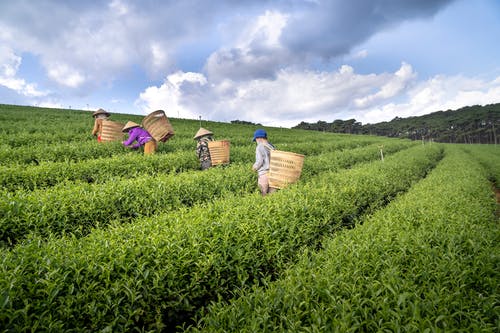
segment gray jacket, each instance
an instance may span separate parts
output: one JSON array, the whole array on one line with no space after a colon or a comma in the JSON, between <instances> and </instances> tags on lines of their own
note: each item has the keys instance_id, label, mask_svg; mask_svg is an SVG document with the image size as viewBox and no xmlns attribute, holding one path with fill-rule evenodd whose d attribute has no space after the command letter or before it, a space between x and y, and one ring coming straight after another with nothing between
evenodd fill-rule
<instances>
[{"instance_id":1,"label":"gray jacket","mask_svg":"<svg viewBox=\"0 0 500 333\"><path fill-rule=\"evenodd\" d=\"M256 160L253 166L253 169L257 171L259 176L268 172L270 167L270 151L275 149L275 148L271 143L267 142L268 143L258 143L256 149L256 156L255 160Z\"/></svg>"}]
</instances>

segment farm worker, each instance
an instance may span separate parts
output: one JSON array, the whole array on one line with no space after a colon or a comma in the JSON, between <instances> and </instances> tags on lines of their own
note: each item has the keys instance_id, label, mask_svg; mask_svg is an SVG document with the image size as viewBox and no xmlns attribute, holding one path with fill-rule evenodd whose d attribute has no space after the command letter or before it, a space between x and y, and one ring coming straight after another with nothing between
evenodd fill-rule
<instances>
[{"instance_id":1,"label":"farm worker","mask_svg":"<svg viewBox=\"0 0 500 333\"><path fill-rule=\"evenodd\" d=\"M201 170L205 170L211 167L212 163L209 149L208 144L209 141L213 141L212 137L213 133L205 128L200 127L200 128L195 135L193 139L197 141L196 153L200 162L201 166Z\"/></svg>"},{"instance_id":2,"label":"farm worker","mask_svg":"<svg viewBox=\"0 0 500 333\"><path fill-rule=\"evenodd\" d=\"M144 154L146 155L155 153L157 147L157 143L155 139L144 129L138 124L132 121L128 121L121 131L129 134L128 139L122 142L123 145L130 148L135 149L139 148L140 146L144 145ZM133 143L136 141L135 145Z\"/></svg>"},{"instance_id":3,"label":"farm worker","mask_svg":"<svg viewBox=\"0 0 500 333\"><path fill-rule=\"evenodd\" d=\"M95 120L94 123L94 127L92 131L92 135L97 137L97 142L101 142L102 129L103 127L102 122L110 116L110 113L100 108L92 114Z\"/></svg>"},{"instance_id":4,"label":"farm worker","mask_svg":"<svg viewBox=\"0 0 500 333\"><path fill-rule=\"evenodd\" d=\"M256 155L255 162L251 168L258 173L258 186L260 190L262 196L275 192L277 189L269 186L269 179L270 157L270 151L276 149L268 140L266 131L263 129L257 129L254 133L253 141L257 143L256 150Z\"/></svg>"}]
</instances>

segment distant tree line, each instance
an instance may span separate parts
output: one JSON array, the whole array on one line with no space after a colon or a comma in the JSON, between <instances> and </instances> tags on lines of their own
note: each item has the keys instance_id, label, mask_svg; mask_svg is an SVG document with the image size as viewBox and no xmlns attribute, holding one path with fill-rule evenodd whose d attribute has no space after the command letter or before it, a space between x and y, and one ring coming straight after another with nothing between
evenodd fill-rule
<instances>
[{"instance_id":1,"label":"distant tree line","mask_svg":"<svg viewBox=\"0 0 500 333\"><path fill-rule=\"evenodd\" d=\"M234 124L239 124L250 125L263 126L259 123L254 123L249 121L239 120L233 120L229 123Z\"/></svg>"},{"instance_id":2,"label":"distant tree line","mask_svg":"<svg viewBox=\"0 0 500 333\"><path fill-rule=\"evenodd\" d=\"M331 123L320 121L313 123L302 122L293 128L311 130L340 133L374 135L404 138L415 140L430 140L438 142L455 143L472 143L495 144L500 143L500 103L483 106L468 106L455 110L439 111L423 116L403 118L397 117L388 122L364 125L354 119L344 120L336 120Z\"/></svg>"}]
</instances>

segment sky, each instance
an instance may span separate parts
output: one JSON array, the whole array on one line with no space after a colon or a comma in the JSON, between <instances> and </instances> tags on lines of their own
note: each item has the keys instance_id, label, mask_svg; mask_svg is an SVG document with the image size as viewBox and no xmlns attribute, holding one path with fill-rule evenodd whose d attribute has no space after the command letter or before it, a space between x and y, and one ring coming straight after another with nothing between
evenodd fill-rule
<instances>
[{"instance_id":1,"label":"sky","mask_svg":"<svg viewBox=\"0 0 500 333\"><path fill-rule=\"evenodd\" d=\"M168 117L228 122L240 120L278 127L292 127L300 123L354 119L364 124L422 115L437 111L453 110L466 106L500 103L500 1L496 0L137 0L0 0L0 103L95 111L101 107L109 112L146 115L155 110L164 110Z\"/></svg>"}]
</instances>

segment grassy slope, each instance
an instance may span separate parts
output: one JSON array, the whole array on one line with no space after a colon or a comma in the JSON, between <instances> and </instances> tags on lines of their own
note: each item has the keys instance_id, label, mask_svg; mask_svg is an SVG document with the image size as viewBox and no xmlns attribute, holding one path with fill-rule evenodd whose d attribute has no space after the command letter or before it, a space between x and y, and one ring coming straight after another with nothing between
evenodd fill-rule
<instances>
[{"instance_id":1,"label":"grassy slope","mask_svg":"<svg viewBox=\"0 0 500 333\"><path fill-rule=\"evenodd\" d=\"M54 235L47 239L34 237L31 242L5 253L0 259L3 263L0 279L3 292L0 296L0 322L3 326L20 329L24 324L33 327L40 325L45 328L84 327L84 321L92 322L92 329L114 328L123 327L140 329L183 323L170 317L168 313L177 312L165 304L164 295L178 292L163 284L174 283L166 278L157 278L165 273L162 268L150 268L160 264L162 251L176 251L165 235L153 241L154 234L147 228L148 224L158 229L158 236L165 230L162 224L172 218L183 223L203 223L195 216L203 216L203 204L194 206L190 203L178 212L157 214L153 211L150 219L139 218L127 226L119 226L113 223L110 230L98 230L86 239L60 238ZM40 198L49 198L51 193L64 193L56 188L77 186L91 174L99 178L84 186L91 191L105 185L126 184L127 179L154 179L156 173L150 170L170 156L180 156L179 162L165 160L165 164L172 163L166 169L180 173L185 178L197 173L194 169L197 164L192 137L200 125L200 121L171 118L176 134L173 139L164 144L160 144L157 156L150 166L140 166L133 174L125 172L119 167L119 163L140 163L140 152L129 152L118 143L98 144L90 134L93 122L90 112L74 110L62 110L0 105L0 133L5 139L0 146L0 178L4 180L15 175L21 189L36 202L36 192L30 192L35 187L39 187ZM308 219L318 212L316 219L321 222L321 209L336 211L328 206L328 197L321 196L321 191L308 189L308 186L322 186L323 179L330 183L332 200L339 200L343 193L346 207L351 205L349 198L354 199L350 184L356 183L360 207L368 208L373 200L373 209L377 210L396 194L377 196L377 188L391 189L394 179L383 180L378 171L367 172L365 181L358 179L314 177L322 172L336 172L343 168L348 168L360 161L378 160L380 148L396 150L406 148L406 141L369 136L353 136L266 127L272 142L281 149L307 154L303 180L308 180L295 188L263 201L250 190L250 195L236 198L229 196L213 197L214 203L210 203L213 221L225 222L228 218L242 234L231 236L240 240L238 247L257 246L248 253L259 250L263 240L253 239L254 244L246 244L244 238L247 231L239 221L267 219L259 215L259 209L265 209L268 221L272 221L273 211L279 212L281 204L291 205L283 221L292 214L299 226L302 218ZM460 308L464 313L463 318L469 318L479 313L484 323L467 319L462 326L456 323L454 314L439 317L439 313L423 316L429 323L402 322L398 324L411 330L416 327L435 329L466 327L490 331L495 324L490 318L498 317L498 289L484 291L488 300L489 318L477 309L478 297L468 301L459 293L443 299L460 302L468 306ZM217 178L237 172L237 168L250 168L252 162L254 146L251 139L255 126L220 123L203 121L202 126L214 131L216 139L230 139L234 154L231 161L238 161L239 166L226 174L223 168L211 171ZM324 313L315 308L308 297L302 300L308 311L298 312L306 326L289 326L292 330L315 330L312 322L316 320L326 325L345 325L345 329L360 327L367 329L383 329L389 326L377 326L373 323L381 318L367 317L366 322L358 322L360 314L354 309L344 308L346 317L335 317L330 313ZM500 166L496 146L469 146L462 148L481 164L472 170L483 169L482 177L498 183ZM176 279L182 281L182 274L191 275L194 265L200 265L200 278L203 279L203 270L211 268L216 275L220 268L225 271L228 265L235 269L232 282L249 279L249 274L259 276L258 270L239 271L237 266L221 261L219 268L204 266L212 263L208 260L214 256L208 256L197 264L179 259L178 264L173 261L168 264L181 268ZM488 239L498 237L498 221L492 217L493 224L488 226L491 235L483 240L474 241L485 229L480 225L473 227L477 220L471 219L470 236L477 252L482 254L498 252ZM483 257L484 265L477 266L478 256L470 256L460 267L472 277L476 274L498 278L491 270L492 265L498 269L498 257L490 256ZM177 299L169 299L168 303L179 304L180 313L193 313L192 305L186 299L200 302L197 295L185 295ZM455 181L454 177L468 177L472 187L463 187L467 191L474 187L474 181L481 182L477 176L459 173L461 168L468 169L466 164L449 168L450 180ZM464 208L478 200L480 204L486 200L483 184L481 194L471 191L472 197L458 195L457 199ZM336 253L333 260L329 254L322 258L325 267L336 267L336 261L342 258L343 246L327 245ZM443 191L439 199L448 199L446 192L451 190L446 184L432 178L424 183L435 191ZM83 302L88 305L81 309L74 305L86 299L97 299L92 294L102 282L106 288L100 291L101 302ZM269 316L264 309L262 312L244 315L239 321L261 321ZM142 117L135 115L113 114L111 119L125 123L129 119L140 124ZM444 274L439 270L433 271L437 261L428 260L424 257L420 259L428 274ZM321 204L306 214L300 209L299 199ZM376 298L365 294L360 298L348 298L346 302L380 303ZM426 201L422 202L414 197L407 202L414 202L411 208L417 212L426 210ZM23 198L14 186L1 194L6 204L13 195ZM419 214L413 218L427 226L426 231L431 234L438 231ZM198 197L199 193L192 189L178 189L179 196ZM110 178L106 181L106 173L94 172L98 161L107 166ZM288 325L295 320L293 315L279 309L281 318ZM333 270L328 272L320 270L317 274L335 279L344 279ZM384 251L383 239L373 238L371 244ZM208 294L213 296L229 279L220 286L211 286ZM33 185L25 184L35 172L39 180ZM318 285L318 293L330 293L326 284ZM344 217L345 221L353 221L358 213L355 206L351 216ZM279 327L283 323L268 321L270 331ZM261 258L266 268L276 255ZM392 310L394 316L403 316L408 309ZM450 221L454 223L460 223L461 214L453 214ZM410 296L396 290L396 296L404 301ZM381 220L390 219L381 211L374 214ZM377 259L368 252L367 257L375 262L367 262L368 266L376 264ZM300 195L303 191L316 193L317 198ZM440 256L446 255L439 246L432 249ZM321 224L308 231L316 240L315 228L324 228ZM118 198L113 205L117 207L127 207ZM248 180L241 179L246 185L233 184L237 189L249 185ZM423 233L418 241L424 243L429 234ZM233 255L242 256L240 260L250 260L237 250ZM182 226L177 236L181 241L185 231ZM208 241L208 237L196 240L196 245ZM337 288L352 288L351 284L347 282ZM61 305L59 313L52 312L56 304ZM280 250L280 244L271 239L271 244ZM158 189L157 195L169 190L163 187ZM198 292L207 287L206 283L197 287ZM394 176L401 172L405 169L395 169ZM273 274L281 274L282 267L279 271L272 269ZM287 291L282 296L291 295L296 292ZM220 295L227 294L228 290L221 289ZM267 303L280 300L274 296ZM430 288L439 288L439 284L431 284ZM204 319L203 324L211 323L211 319ZM47 184L55 188L44 190ZM324 321L328 318L335 318L333 322ZM143 256L145 261L134 261ZM231 312L223 307L220 312ZM273 236L273 229L268 229L269 234ZM230 251L231 242L225 244ZM229 261L237 257L226 256ZM155 309L151 314L145 309ZM211 283L221 280L216 277ZM27 172L16 172L18 168ZM188 279L186 283L197 283ZM225 258L222 251L218 256ZM487 209L493 209L490 202ZM263 226L257 224L254 230ZM133 203L139 208L141 203ZM410 239L413 234L405 234ZM357 275L350 278L360 279ZM243 208L245 203L251 206ZM363 291L366 285L360 285ZM400 148L393 148L402 144ZM54 197L55 202L60 200Z\"/></svg>"}]
</instances>

